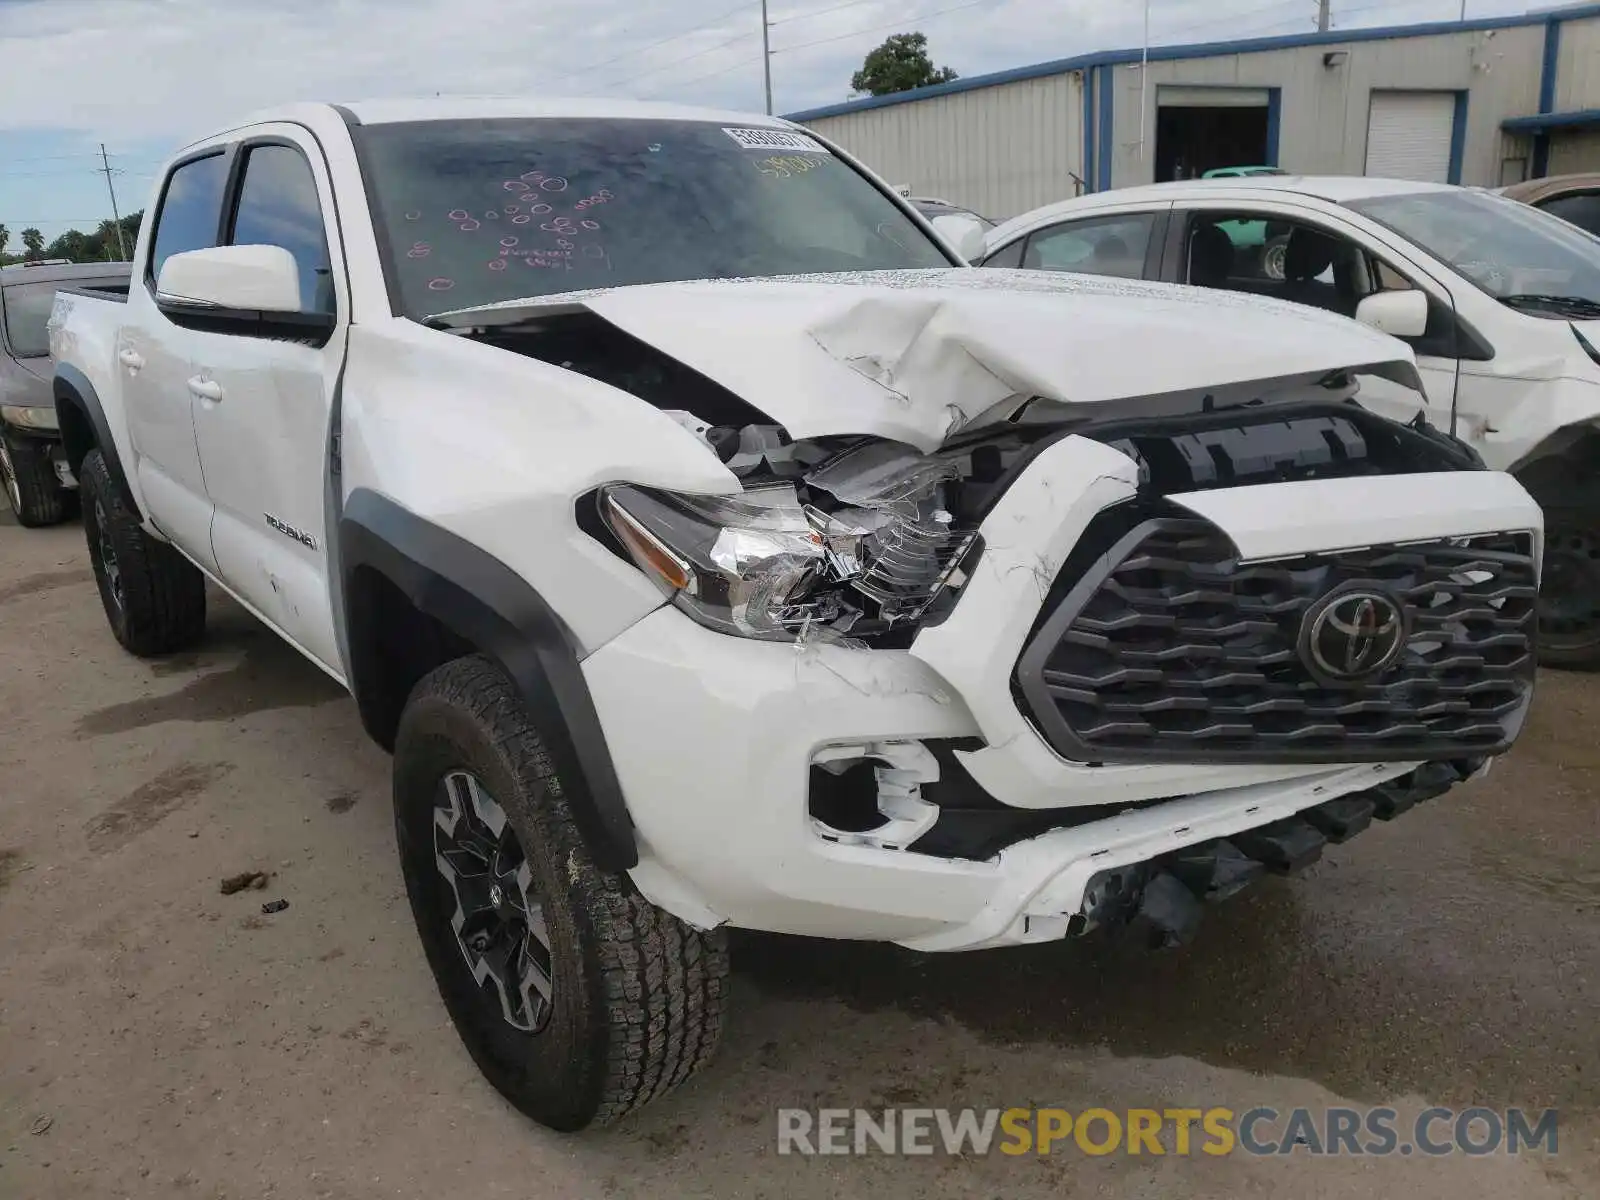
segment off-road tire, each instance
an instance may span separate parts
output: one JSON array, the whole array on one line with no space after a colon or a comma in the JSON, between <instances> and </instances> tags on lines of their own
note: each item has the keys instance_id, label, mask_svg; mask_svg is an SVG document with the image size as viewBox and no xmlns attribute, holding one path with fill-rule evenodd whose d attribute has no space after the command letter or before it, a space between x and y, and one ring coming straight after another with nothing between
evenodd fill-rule
<instances>
[{"instance_id":1,"label":"off-road tire","mask_svg":"<svg viewBox=\"0 0 1600 1200\"><path fill-rule=\"evenodd\" d=\"M205 633L205 577L172 546L147 535L110 476L101 451L95 448L85 458L78 472L83 520L89 555L108 621L119 643L135 656L154 657L186 649L197 643ZM116 557L108 566L107 545Z\"/></svg>"},{"instance_id":2,"label":"off-road tire","mask_svg":"<svg viewBox=\"0 0 1600 1200\"><path fill-rule=\"evenodd\" d=\"M721 1034L728 965L725 934L700 932L646 901L625 875L595 867L543 743L510 679L491 661L474 655L437 668L416 686L402 715L395 746L393 796L401 865L417 929L443 1000L466 1048L487 1079L519 1110L543 1125L565 1132L614 1121L686 1081L712 1058ZM527 860L549 933L552 1005L548 1020L536 1033L519 1030L504 1020L498 1000L473 978L451 924L454 900L435 860L434 813L445 775L465 771L481 782L503 810Z\"/></svg>"},{"instance_id":3,"label":"off-road tire","mask_svg":"<svg viewBox=\"0 0 1600 1200\"><path fill-rule=\"evenodd\" d=\"M0 462L0 482L4 487L9 505L21 525L31 528L44 527L61 523L71 514L70 495L60 484L51 461L48 443L37 439L19 437L0 431L5 459Z\"/></svg>"}]
</instances>

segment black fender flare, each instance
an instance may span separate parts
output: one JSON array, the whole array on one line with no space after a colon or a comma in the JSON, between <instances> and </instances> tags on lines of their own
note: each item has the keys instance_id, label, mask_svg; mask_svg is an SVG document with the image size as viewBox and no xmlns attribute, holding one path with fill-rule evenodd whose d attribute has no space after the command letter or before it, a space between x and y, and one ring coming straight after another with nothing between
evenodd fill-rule
<instances>
[{"instance_id":1,"label":"black fender flare","mask_svg":"<svg viewBox=\"0 0 1600 1200\"><path fill-rule=\"evenodd\" d=\"M100 399L92 383L82 371L66 363L57 363L52 386L63 447L68 463L75 474L80 470L83 460L92 449L99 447L113 482L130 511L142 520L142 514L129 484Z\"/></svg>"},{"instance_id":2,"label":"black fender flare","mask_svg":"<svg viewBox=\"0 0 1600 1200\"><path fill-rule=\"evenodd\" d=\"M369 489L357 488L346 500L338 525L342 593L347 607L356 592L353 575L364 566L387 578L418 609L493 659L512 678L550 755L595 864L606 870L627 870L639 862L635 832L570 630L538 592L497 558ZM373 677L364 638L351 636L350 680L365 727L385 746L391 717L373 688L361 682ZM359 615L346 611L347 625Z\"/></svg>"}]
</instances>

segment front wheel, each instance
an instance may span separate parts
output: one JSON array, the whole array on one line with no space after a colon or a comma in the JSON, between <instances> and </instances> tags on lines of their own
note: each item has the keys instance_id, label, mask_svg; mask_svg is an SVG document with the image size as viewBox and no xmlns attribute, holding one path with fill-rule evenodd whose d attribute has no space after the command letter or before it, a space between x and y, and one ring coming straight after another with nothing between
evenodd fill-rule
<instances>
[{"instance_id":1,"label":"front wheel","mask_svg":"<svg viewBox=\"0 0 1600 1200\"><path fill-rule=\"evenodd\" d=\"M1582 509L1545 508L1546 541L1538 607L1539 630L1538 647L1540 660L1545 665L1585 670L1600 669L1600 513Z\"/></svg>"},{"instance_id":2,"label":"front wheel","mask_svg":"<svg viewBox=\"0 0 1600 1200\"><path fill-rule=\"evenodd\" d=\"M401 865L417 929L441 995L465 1047L487 1078L517 1108L545 1126L568 1131L614 1120L679 1085L711 1059L720 1037L728 962L724 934L694 930L642 898L625 875L597 869L585 847L560 781L510 679L488 659L472 656L441 667L418 683L402 716L394 750L394 806Z\"/></svg>"}]
</instances>

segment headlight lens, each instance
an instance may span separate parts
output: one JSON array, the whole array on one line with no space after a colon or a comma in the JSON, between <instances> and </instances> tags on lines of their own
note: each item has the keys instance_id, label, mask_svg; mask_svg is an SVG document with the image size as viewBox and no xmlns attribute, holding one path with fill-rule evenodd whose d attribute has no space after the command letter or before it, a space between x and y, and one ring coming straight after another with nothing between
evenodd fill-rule
<instances>
[{"instance_id":1,"label":"headlight lens","mask_svg":"<svg viewBox=\"0 0 1600 1200\"><path fill-rule=\"evenodd\" d=\"M58 419L54 407L16 406L0 406L0 417L8 424L21 428L51 431L58 431Z\"/></svg>"},{"instance_id":2,"label":"headlight lens","mask_svg":"<svg viewBox=\"0 0 1600 1200\"><path fill-rule=\"evenodd\" d=\"M673 593L674 603L705 625L740 636L791 641L808 614L797 610L826 557L824 539L813 529L792 485L779 485L728 496L684 496L621 485L604 491L601 506L608 524L639 567Z\"/></svg>"}]
</instances>

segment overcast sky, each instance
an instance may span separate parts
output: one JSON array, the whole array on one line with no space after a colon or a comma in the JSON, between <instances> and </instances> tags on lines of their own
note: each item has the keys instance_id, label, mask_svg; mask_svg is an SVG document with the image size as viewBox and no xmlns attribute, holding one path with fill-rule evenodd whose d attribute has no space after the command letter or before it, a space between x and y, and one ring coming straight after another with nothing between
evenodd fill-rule
<instances>
[{"instance_id":1,"label":"overcast sky","mask_svg":"<svg viewBox=\"0 0 1600 1200\"><path fill-rule=\"evenodd\" d=\"M68 227L91 228L110 213L104 178L93 173L102 140L109 147L123 213L144 206L160 161L173 147L242 113L285 101L463 93L531 93L662 98L756 110L763 106L758 0L472 0L0 0L0 221L10 228L13 253L25 226L38 226L49 239ZM970 75L1091 51L1140 44L1143 8L1137 0L771 0L775 108L781 113L849 98L849 79L867 51L891 33L921 29L928 35L935 62ZM1304 32L1315 27L1316 0L1150 0L1153 44ZM1461 0L1332 0L1336 29L1456 18ZM1468 0L1469 16L1521 12L1536 0Z\"/></svg>"}]
</instances>

